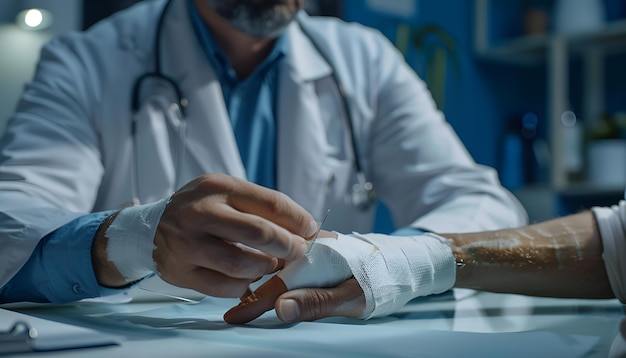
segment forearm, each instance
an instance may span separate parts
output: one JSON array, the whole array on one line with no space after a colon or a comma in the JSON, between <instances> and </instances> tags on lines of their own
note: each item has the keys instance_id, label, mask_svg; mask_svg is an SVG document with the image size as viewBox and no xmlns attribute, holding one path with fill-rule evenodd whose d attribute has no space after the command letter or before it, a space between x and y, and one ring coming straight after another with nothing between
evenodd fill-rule
<instances>
[{"instance_id":1,"label":"forearm","mask_svg":"<svg viewBox=\"0 0 626 358\"><path fill-rule=\"evenodd\" d=\"M602 257L602 245L594 216L589 210L581 213L520 228L469 234L442 234L442 236L452 239L452 249L458 263L455 287L476 289L495 292L502 292L541 296L589 298L604 298L615 297L610 286Z\"/></svg>"}]
</instances>

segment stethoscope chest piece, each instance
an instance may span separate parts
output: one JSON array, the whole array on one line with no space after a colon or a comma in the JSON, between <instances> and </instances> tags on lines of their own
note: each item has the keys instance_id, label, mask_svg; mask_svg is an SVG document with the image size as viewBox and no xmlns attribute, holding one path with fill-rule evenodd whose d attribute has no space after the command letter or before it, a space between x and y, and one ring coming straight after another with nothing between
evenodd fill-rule
<instances>
[{"instance_id":1,"label":"stethoscope chest piece","mask_svg":"<svg viewBox=\"0 0 626 358\"><path fill-rule=\"evenodd\" d=\"M353 184L352 188L351 197L352 204L360 210L365 211L369 210L373 206L376 201L376 196L373 185L372 183L366 180L365 175L361 172L357 172L357 183Z\"/></svg>"}]
</instances>

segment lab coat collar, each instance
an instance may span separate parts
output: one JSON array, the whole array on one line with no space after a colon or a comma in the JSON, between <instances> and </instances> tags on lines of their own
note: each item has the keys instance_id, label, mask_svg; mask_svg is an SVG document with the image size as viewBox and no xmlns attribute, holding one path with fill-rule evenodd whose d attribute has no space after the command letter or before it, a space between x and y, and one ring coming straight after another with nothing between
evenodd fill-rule
<instances>
[{"instance_id":1,"label":"lab coat collar","mask_svg":"<svg viewBox=\"0 0 626 358\"><path fill-rule=\"evenodd\" d=\"M162 37L162 71L173 79L180 87L181 91L188 99L186 123L185 145L188 150L187 161L187 166L199 168L202 172L219 172L245 179L246 175L224 101L220 83L216 73L212 67L192 27L186 1L173 1L166 17ZM192 175L182 173L181 181L190 180ZM189 173L198 172L190 168Z\"/></svg>"},{"instance_id":2,"label":"lab coat collar","mask_svg":"<svg viewBox=\"0 0 626 358\"><path fill-rule=\"evenodd\" d=\"M285 62L294 73L294 78L298 78L305 82L316 80L329 76L333 70L311 41L302 30L298 22L302 22L306 23L309 19L309 15L302 11L298 14L298 21L294 21L286 28L287 51L288 55Z\"/></svg>"},{"instance_id":3,"label":"lab coat collar","mask_svg":"<svg viewBox=\"0 0 626 358\"><path fill-rule=\"evenodd\" d=\"M323 121L315 82L331 75L332 69L300 27L295 20L287 29L286 37L288 49L286 57L282 64L279 83L279 105L277 111L278 144L277 155L277 188L292 198L318 219L328 209L324 207L329 181L332 175L328 159L328 148L325 135L326 131ZM303 11L299 15L299 21L307 21L308 16Z\"/></svg>"}]
</instances>

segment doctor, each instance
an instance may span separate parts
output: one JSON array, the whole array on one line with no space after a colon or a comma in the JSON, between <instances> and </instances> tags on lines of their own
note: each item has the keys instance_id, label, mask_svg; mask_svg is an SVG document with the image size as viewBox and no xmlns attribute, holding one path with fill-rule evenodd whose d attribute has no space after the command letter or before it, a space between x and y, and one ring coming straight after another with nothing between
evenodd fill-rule
<instances>
[{"instance_id":1,"label":"doctor","mask_svg":"<svg viewBox=\"0 0 626 358\"><path fill-rule=\"evenodd\" d=\"M60 36L45 47L33 82L28 84L0 144L0 301L66 302L118 292L156 271L167 282L215 296L241 297L250 282L304 256L306 244L327 208L333 211L324 227L341 232L371 232L376 200L387 204L400 231L418 235L422 230L456 232L485 230L523 225L527 219L521 205L499 184L495 171L475 163L437 109L423 83L382 35L359 25L308 16L300 10L305 0L263 1L180 0L144 2L99 23L87 31Z\"/></svg>"}]
</instances>

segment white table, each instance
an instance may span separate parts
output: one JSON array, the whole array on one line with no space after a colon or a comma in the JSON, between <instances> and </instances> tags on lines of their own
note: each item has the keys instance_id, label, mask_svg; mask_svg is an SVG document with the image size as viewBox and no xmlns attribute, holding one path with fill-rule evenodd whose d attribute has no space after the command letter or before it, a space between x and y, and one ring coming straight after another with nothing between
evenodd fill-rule
<instances>
[{"instance_id":1,"label":"white table","mask_svg":"<svg viewBox=\"0 0 626 358\"><path fill-rule=\"evenodd\" d=\"M208 298L199 303L192 304L171 300L145 301L117 304L85 303L57 306L38 305L30 306L9 305L4 308L45 319L89 328L114 338L118 345L103 347L42 353L19 354L19 357L274 357L380 357L448 357L453 356L474 357L576 357L613 357L626 356L625 329L620 330L624 317L622 305L616 300L583 300L542 298L461 290L456 290L456 300L452 295L416 300L391 317L366 321L338 318L289 325L279 322L272 310L246 326L231 326L222 321L221 316L236 300Z\"/></svg>"}]
</instances>

